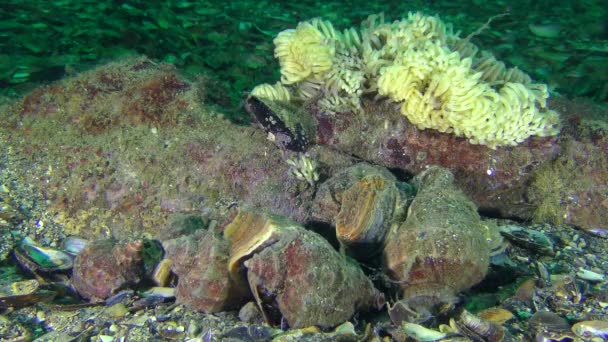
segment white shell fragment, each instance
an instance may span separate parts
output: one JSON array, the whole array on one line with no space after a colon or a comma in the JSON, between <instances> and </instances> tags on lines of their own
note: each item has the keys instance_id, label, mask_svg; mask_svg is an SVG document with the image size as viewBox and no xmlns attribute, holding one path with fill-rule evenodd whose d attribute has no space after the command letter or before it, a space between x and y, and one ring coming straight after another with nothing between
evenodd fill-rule
<instances>
[{"instance_id":1,"label":"white shell fragment","mask_svg":"<svg viewBox=\"0 0 608 342\"><path fill-rule=\"evenodd\" d=\"M595 282L600 282L606 280L606 276L602 274L589 270L580 267L576 275L580 278L588 281Z\"/></svg>"}]
</instances>

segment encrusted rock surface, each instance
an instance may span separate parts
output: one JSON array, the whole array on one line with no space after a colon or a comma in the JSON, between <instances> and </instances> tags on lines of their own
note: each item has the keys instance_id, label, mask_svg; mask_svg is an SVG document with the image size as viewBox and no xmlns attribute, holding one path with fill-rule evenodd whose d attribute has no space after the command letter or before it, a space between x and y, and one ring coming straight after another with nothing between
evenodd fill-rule
<instances>
[{"instance_id":1,"label":"encrusted rock surface","mask_svg":"<svg viewBox=\"0 0 608 342\"><path fill-rule=\"evenodd\" d=\"M430 165L439 165L450 169L454 174L457 184L483 209L492 210L504 216L528 216L532 214L525 207L524 196L525 186L539 165L554 158L560 151L555 138L532 138L517 146L498 148L494 150L482 145L473 145L463 138L458 138L451 134L441 133L434 130L419 130L414 126L390 104L367 102L362 113L338 113L334 115L327 115L313 108L312 112L318 120L317 142L334 147L343 152L355 155L367 161L391 168L398 168L415 175Z\"/></svg>"}]
</instances>

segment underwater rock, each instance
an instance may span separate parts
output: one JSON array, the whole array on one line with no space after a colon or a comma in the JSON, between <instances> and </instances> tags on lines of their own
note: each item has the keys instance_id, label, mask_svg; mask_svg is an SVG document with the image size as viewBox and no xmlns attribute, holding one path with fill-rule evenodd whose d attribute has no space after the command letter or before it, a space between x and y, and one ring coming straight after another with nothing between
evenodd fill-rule
<instances>
[{"instance_id":1,"label":"underwater rock","mask_svg":"<svg viewBox=\"0 0 608 342\"><path fill-rule=\"evenodd\" d=\"M554 160L540 169L535 175L527 192L527 197L534 210L534 219L538 222L547 222L557 225L565 223L593 232L597 230L608 230L608 130L605 123L596 122L591 128L592 124L578 124L582 127L574 132L580 135L575 139L571 137L564 137L562 144L562 153Z\"/></svg>"},{"instance_id":2,"label":"underwater rock","mask_svg":"<svg viewBox=\"0 0 608 342\"><path fill-rule=\"evenodd\" d=\"M382 103L364 101L362 111L355 113L338 113L329 116L317 107L309 106L311 113L318 121L316 142L358 157L368 162L391 168L398 168L415 175L432 165L437 165L447 168L454 174L455 182L481 209L487 209L504 216L531 217L532 213L531 208L525 205L525 188L540 165L553 159L559 152L560 148L555 137L530 138L516 146L502 147L492 149L482 145L472 145L466 139L432 130L420 130L413 125L393 107Z\"/></svg>"},{"instance_id":3,"label":"underwater rock","mask_svg":"<svg viewBox=\"0 0 608 342\"><path fill-rule=\"evenodd\" d=\"M144 252L144 241L140 240L129 242L118 242L108 239L90 242L75 259L72 279L72 283L77 292L83 297L94 301L106 299L118 291L137 284L145 277Z\"/></svg>"},{"instance_id":4,"label":"underwater rock","mask_svg":"<svg viewBox=\"0 0 608 342\"><path fill-rule=\"evenodd\" d=\"M376 289L357 264L337 252L329 243L316 233L307 230L292 221L282 217L240 210L232 222L225 227L225 234L231 245L231 268L234 273L245 273L251 290L267 322L276 324L283 318L291 328L300 328L314 325L327 328L335 326L351 318L355 312L381 308L384 303L384 296Z\"/></svg>"},{"instance_id":5,"label":"underwater rock","mask_svg":"<svg viewBox=\"0 0 608 342\"><path fill-rule=\"evenodd\" d=\"M179 277L176 290L176 298L178 303L182 303L193 309L207 313L212 313L236 308L245 298L247 289L239 289L229 275L228 264L229 249L227 243L222 237L211 230L200 230L194 234L180 237L162 243L167 253L167 258L171 260L173 272Z\"/></svg>"},{"instance_id":6,"label":"underwater rock","mask_svg":"<svg viewBox=\"0 0 608 342\"><path fill-rule=\"evenodd\" d=\"M454 303L456 294L474 285L483 279L488 271L490 246L486 239L489 233L482 223L474 205L453 183L453 176L447 169L435 166L414 177L414 183L418 188L418 193L409 207L406 220L400 225L392 227L387 236L384 251L384 266L391 281L399 287L405 306L422 316L428 315L436 305Z\"/></svg>"}]
</instances>

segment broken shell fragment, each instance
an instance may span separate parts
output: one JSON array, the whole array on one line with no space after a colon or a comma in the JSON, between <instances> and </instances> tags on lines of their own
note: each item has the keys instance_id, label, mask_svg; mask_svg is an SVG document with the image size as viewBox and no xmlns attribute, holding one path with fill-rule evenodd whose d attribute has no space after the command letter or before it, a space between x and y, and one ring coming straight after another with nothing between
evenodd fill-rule
<instances>
[{"instance_id":1,"label":"broken shell fragment","mask_svg":"<svg viewBox=\"0 0 608 342\"><path fill-rule=\"evenodd\" d=\"M577 323L572 326L572 331L579 336L585 338L589 338L598 337L608 339L608 321L603 321L596 320L592 321L583 321Z\"/></svg>"},{"instance_id":2,"label":"broken shell fragment","mask_svg":"<svg viewBox=\"0 0 608 342\"><path fill-rule=\"evenodd\" d=\"M40 302L52 300L56 295L56 292L43 289L40 289L40 283L36 280L25 280L11 283L0 286L0 308L6 308L10 307L17 308L32 305Z\"/></svg>"},{"instance_id":3,"label":"broken shell fragment","mask_svg":"<svg viewBox=\"0 0 608 342\"><path fill-rule=\"evenodd\" d=\"M477 315L481 318L495 323L501 325L515 318L515 317L511 311L498 307L491 307L480 311Z\"/></svg>"},{"instance_id":4,"label":"broken shell fragment","mask_svg":"<svg viewBox=\"0 0 608 342\"><path fill-rule=\"evenodd\" d=\"M171 259L166 258L160 261L154 270L152 275L152 279L154 283L158 286L162 287L166 287L168 285L171 278L171 273L172 263Z\"/></svg>"},{"instance_id":5,"label":"broken shell fragment","mask_svg":"<svg viewBox=\"0 0 608 342\"><path fill-rule=\"evenodd\" d=\"M436 341L444 338L448 335L442 332L430 329L418 324L407 322L402 322L401 326L400 326L404 333L408 336L422 342L429 341Z\"/></svg>"},{"instance_id":6,"label":"broken shell fragment","mask_svg":"<svg viewBox=\"0 0 608 342\"><path fill-rule=\"evenodd\" d=\"M69 236L63 241L62 246L63 251L73 256L75 256L79 254L86 246L89 242L88 240L74 236Z\"/></svg>"},{"instance_id":7,"label":"broken shell fragment","mask_svg":"<svg viewBox=\"0 0 608 342\"><path fill-rule=\"evenodd\" d=\"M579 278L592 282L601 282L605 280L606 276L602 274L589 270L583 268L579 268L578 272L576 274Z\"/></svg>"},{"instance_id":8,"label":"broken shell fragment","mask_svg":"<svg viewBox=\"0 0 608 342\"><path fill-rule=\"evenodd\" d=\"M490 246L486 239L487 230L483 225L474 205L453 183L453 175L445 168L431 167L414 178L414 185L418 187L418 193L409 207L406 220L402 224L393 226L387 236L384 249L384 266L391 281L399 287L403 298L412 310L422 312L434 308L437 304L453 303L457 293L471 287L483 279L487 272L489 263Z\"/></svg>"}]
</instances>

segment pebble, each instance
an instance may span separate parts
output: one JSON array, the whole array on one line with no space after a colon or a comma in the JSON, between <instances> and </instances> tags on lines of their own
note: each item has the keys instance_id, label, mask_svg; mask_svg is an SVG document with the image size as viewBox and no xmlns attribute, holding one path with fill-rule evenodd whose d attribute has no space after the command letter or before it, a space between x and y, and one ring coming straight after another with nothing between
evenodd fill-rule
<instances>
[{"instance_id":1,"label":"pebble","mask_svg":"<svg viewBox=\"0 0 608 342\"><path fill-rule=\"evenodd\" d=\"M119 303L111 306L106 309L106 314L113 318L121 318L128 314L128 310L123 303Z\"/></svg>"}]
</instances>

